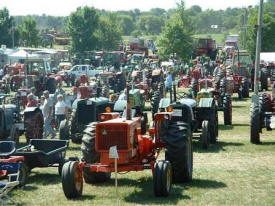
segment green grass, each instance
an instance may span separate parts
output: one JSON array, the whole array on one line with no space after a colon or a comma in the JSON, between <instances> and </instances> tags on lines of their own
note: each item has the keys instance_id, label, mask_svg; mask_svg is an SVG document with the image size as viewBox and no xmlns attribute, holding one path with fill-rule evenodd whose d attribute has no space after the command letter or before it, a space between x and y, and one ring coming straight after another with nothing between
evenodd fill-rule
<instances>
[{"instance_id":1,"label":"green grass","mask_svg":"<svg viewBox=\"0 0 275 206\"><path fill-rule=\"evenodd\" d=\"M107 183L96 185L92 185L84 184L83 196L76 200L67 200L63 194L61 182L57 172L57 168L34 169L28 180L28 184L24 187L13 191L12 196L16 201L22 205L34 206L43 205L57 205L61 206L78 205L122 205L167 205L204 206L239 205L260 206L275 205L275 183L274 179L275 169L275 132L268 132L264 131L261 139L263 143L260 145L254 145L249 143L249 111L250 99L240 101L234 97L233 106L233 126L224 126L222 113L219 111L219 138L217 144L212 146L207 150L202 150L199 143L194 140L194 164L193 179L192 183L174 185L171 194L168 198L155 198L153 194L152 185L152 176L151 171L137 172L131 172L124 175L119 175L119 200L116 199L115 194L114 179ZM67 156L81 156L79 145L71 144Z\"/></svg>"}]
</instances>

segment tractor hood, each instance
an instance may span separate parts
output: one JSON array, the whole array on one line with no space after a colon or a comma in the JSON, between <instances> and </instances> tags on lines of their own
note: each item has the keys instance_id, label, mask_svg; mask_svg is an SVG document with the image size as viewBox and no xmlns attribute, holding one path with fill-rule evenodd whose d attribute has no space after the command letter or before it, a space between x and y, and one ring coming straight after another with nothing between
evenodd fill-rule
<instances>
[{"instance_id":1,"label":"tractor hood","mask_svg":"<svg viewBox=\"0 0 275 206\"><path fill-rule=\"evenodd\" d=\"M80 103L83 104L96 104L97 106L100 105L106 104L108 103L108 99L104 97L100 97L96 98L82 99L77 99L73 102L72 109L77 109L77 105Z\"/></svg>"},{"instance_id":2,"label":"tractor hood","mask_svg":"<svg viewBox=\"0 0 275 206\"><path fill-rule=\"evenodd\" d=\"M194 107L196 106L196 101L192 99L184 98L182 99L181 99L176 103L174 104L177 105L185 105L193 108ZM166 108L171 105L171 102L169 98L165 98L161 99L161 100L159 104L159 108Z\"/></svg>"}]
</instances>

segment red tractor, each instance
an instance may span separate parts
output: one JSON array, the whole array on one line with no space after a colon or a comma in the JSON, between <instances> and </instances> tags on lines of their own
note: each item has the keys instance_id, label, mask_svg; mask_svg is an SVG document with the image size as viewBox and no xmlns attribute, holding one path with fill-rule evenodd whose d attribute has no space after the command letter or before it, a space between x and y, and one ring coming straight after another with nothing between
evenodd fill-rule
<instances>
[{"instance_id":1,"label":"red tractor","mask_svg":"<svg viewBox=\"0 0 275 206\"><path fill-rule=\"evenodd\" d=\"M62 185L65 196L69 199L77 198L82 195L83 185L83 178L88 183L104 182L110 179L111 172L115 171L114 159L109 159L109 148L113 146L117 146L118 153L119 157L117 165L117 172L142 171L146 169L152 169L154 190L155 196L168 196L171 189L172 181L177 182L192 181L192 175L193 156L192 145L192 137L190 129L187 125L181 124L179 129L177 124L171 123L172 113L172 108L169 109L170 112L163 112L155 114L154 127L149 130L149 135L142 135L141 130L141 117L131 117L131 108L128 97L126 112L126 118L118 118L118 114L108 113L99 114L101 123L93 123L88 126L85 131L82 140L82 147L83 162L74 161L70 161L64 164L62 171ZM157 160L162 149L165 149L166 160ZM174 141L177 142L175 146Z\"/></svg>"},{"instance_id":2,"label":"red tractor","mask_svg":"<svg viewBox=\"0 0 275 206\"><path fill-rule=\"evenodd\" d=\"M216 41L214 39L210 38L196 38L195 43L195 56L207 56L211 58L211 60L215 60L216 58L217 52L216 45Z\"/></svg>"},{"instance_id":3,"label":"red tractor","mask_svg":"<svg viewBox=\"0 0 275 206\"><path fill-rule=\"evenodd\" d=\"M11 68L9 68L12 75L10 82L10 86L12 91L17 91L17 89L19 89L22 85L25 79L25 65L21 64L15 64L11 66L9 67Z\"/></svg>"},{"instance_id":4,"label":"red tractor","mask_svg":"<svg viewBox=\"0 0 275 206\"><path fill-rule=\"evenodd\" d=\"M272 131L275 127L275 81L272 86L272 94L265 93L261 93L259 96L255 96L252 98L256 98L258 99L258 103L257 104L257 100L254 100L251 106L250 115L250 142L255 144L259 144L260 142L260 133L262 133L262 129L264 128L268 131Z\"/></svg>"}]
</instances>

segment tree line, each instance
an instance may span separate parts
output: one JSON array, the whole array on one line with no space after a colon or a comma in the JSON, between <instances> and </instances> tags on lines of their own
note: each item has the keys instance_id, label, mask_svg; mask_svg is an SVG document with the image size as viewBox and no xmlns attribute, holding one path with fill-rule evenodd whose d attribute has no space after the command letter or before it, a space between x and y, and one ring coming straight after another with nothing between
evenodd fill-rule
<instances>
[{"instance_id":1,"label":"tree line","mask_svg":"<svg viewBox=\"0 0 275 206\"><path fill-rule=\"evenodd\" d=\"M216 11L209 9L203 11L200 6L196 5L186 9L183 1L181 1L176 8L167 10L159 8L154 8L146 12L141 11L137 9L126 11L122 11L112 12L103 10L99 10L92 7L85 7L79 8L66 17L59 17L49 16L44 14L40 16L36 15L24 17L25 16L10 16L8 11L5 7L0 12L0 44L5 44L10 48L14 42L15 46L23 45L37 47L41 42L40 29L54 28L59 31L67 32L71 38L71 50L74 52L80 52L97 49L114 50L122 39L122 36L131 36L135 37L142 36L153 36L153 40L156 40L159 52L164 57L174 53L183 58L187 58L192 51L192 36L196 34L227 33L231 32L240 34L242 44L245 28L247 31L247 47L253 54L255 51L255 46L257 14L258 7L236 8L230 8ZM275 0L268 0L264 5L264 12L263 51L275 51L275 37L274 33L275 27ZM13 42L11 36L15 37Z\"/></svg>"}]
</instances>

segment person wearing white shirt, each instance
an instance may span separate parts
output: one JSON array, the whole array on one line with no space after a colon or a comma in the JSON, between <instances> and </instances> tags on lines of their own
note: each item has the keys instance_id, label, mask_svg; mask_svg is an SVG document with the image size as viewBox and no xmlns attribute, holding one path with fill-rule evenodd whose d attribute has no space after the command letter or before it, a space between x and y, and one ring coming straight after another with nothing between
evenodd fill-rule
<instances>
[{"instance_id":1,"label":"person wearing white shirt","mask_svg":"<svg viewBox=\"0 0 275 206\"><path fill-rule=\"evenodd\" d=\"M58 95L57 100L58 100L55 106L55 116L57 127L58 128L60 124L60 122L66 118L68 113L68 108L67 104L63 101L63 95L59 94L61 95Z\"/></svg>"}]
</instances>

